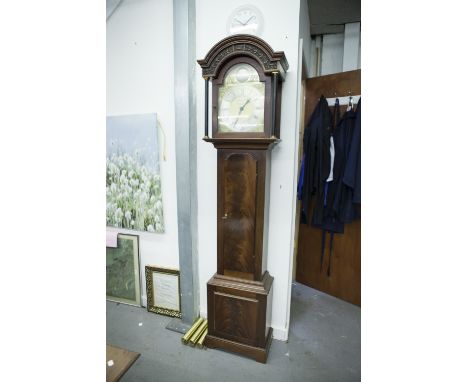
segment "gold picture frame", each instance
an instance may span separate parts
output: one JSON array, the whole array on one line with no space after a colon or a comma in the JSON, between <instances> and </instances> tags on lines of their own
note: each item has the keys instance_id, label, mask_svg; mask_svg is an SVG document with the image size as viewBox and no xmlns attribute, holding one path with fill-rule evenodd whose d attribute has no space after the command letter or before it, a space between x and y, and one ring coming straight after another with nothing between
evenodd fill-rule
<instances>
[{"instance_id":1,"label":"gold picture frame","mask_svg":"<svg viewBox=\"0 0 468 382\"><path fill-rule=\"evenodd\" d=\"M146 286L147 294L147 311L172 317L181 317L180 298L180 271L175 269L152 266L147 265L145 268Z\"/></svg>"}]
</instances>

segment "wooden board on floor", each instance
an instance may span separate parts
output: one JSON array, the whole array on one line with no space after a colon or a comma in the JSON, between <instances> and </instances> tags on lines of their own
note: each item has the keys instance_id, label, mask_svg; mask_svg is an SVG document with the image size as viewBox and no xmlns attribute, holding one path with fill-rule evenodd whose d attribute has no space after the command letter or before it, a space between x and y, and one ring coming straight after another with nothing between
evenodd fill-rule
<instances>
[{"instance_id":1,"label":"wooden board on floor","mask_svg":"<svg viewBox=\"0 0 468 382\"><path fill-rule=\"evenodd\" d=\"M134 352L124 349L116 347L110 345L106 345L106 382L113 382L118 381L137 359L141 354ZM107 363L110 359L114 362L113 366L109 366Z\"/></svg>"},{"instance_id":2,"label":"wooden board on floor","mask_svg":"<svg viewBox=\"0 0 468 382\"><path fill-rule=\"evenodd\" d=\"M298 238L296 268L296 280L301 283L344 300L357 305L361 305L361 225L359 220L346 225L344 234L334 234L333 247L331 262L331 276L327 276L327 269L329 261L329 249L330 233L326 237L325 253L322 268L320 266L320 261L322 238L322 230L305 224L300 224ZM321 94L328 98L348 96L349 92L353 95L361 95L361 70L350 71L307 79L306 83L305 112L304 118L306 124L317 103ZM346 106L341 106L341 116L345 110Z\"/></svg>"}]
</instances>

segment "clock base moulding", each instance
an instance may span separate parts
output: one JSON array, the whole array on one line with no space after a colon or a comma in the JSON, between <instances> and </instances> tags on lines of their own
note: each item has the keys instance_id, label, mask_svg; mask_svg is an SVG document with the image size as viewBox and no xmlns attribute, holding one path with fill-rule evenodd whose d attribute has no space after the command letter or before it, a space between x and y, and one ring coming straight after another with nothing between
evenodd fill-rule
<instances>
[{"instance_id":1,"label":"clock base moulding","mask_svg":"<svg viewBox=\"0 0 468 382\"><path fill-rule=\"evenodd\" d=\"M205 341L207 347L221 349L241 354L262 363L266 363L272 338L271 317L272 286L273 278L266 270L261 281L247 280L216 274L210 280L207 285L208 301L208 334Z\"/></svg>"},{"instance_id":2,"label":"clock base moulding","mask_svg":"<svg viewBox=\"0 0 468 382\"><path fill-rule=\"evenodd\" d=\"M269 328L267 339L267 343L265 348L257 347L246 345L231 341L211 335L207 335L205 339L205 345L210 348L221 349L232 352L242 354L248 357L253 359L258 362L262 363L266 363L272 339L272 328Z\"/></svg>"}]
</instances>

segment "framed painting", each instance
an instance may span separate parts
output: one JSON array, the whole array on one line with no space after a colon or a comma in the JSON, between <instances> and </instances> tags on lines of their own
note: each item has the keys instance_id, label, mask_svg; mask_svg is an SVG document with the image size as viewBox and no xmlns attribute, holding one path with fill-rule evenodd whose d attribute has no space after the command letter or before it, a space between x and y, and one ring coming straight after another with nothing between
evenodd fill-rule
<instances>
[{"instance_id":1,"label":"framed painting","mask_svg":"<svg viewBox=\"0 0 468 382\"><path fill-rule=\"evenodd\" d=\"M140 270L139 251L139 243L137 235L119 234L116 248L106 247L106 298L111 301L129 304L130 305L141 306Z\"/></svg>"},{"instance_id":2,"label":"framed painting","mask_svg":"<svg viewBox=\"0 0 468 382\"><path fill-rule=\"evenodd\" d=\"M147 232L164 233L164 224L160 170L157 125L157 114L145 114L114 116L107 117L106 126L106 220L107 226Z\"/></svg>"},{"instance_id":3,"label":"framed painting","mask_svg":"<svg viewBox=\"0 0 468 382\"><path fill-rule=\"evenodd\" d=\"M179 270L149 266L145 266L147 297L147 310L151 312L165 315L173 317L181 317L180 300L180 274Z\"/></svg>"}]
</instances>

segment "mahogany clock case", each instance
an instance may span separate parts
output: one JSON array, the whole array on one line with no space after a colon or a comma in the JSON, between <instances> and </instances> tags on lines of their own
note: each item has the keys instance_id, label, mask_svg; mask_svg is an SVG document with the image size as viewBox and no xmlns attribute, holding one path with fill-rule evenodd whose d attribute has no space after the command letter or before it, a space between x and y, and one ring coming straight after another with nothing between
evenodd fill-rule
<instances>
[{"instance_id":1,"label":"mahogany clock case","mask_svg":"<svg viewBox=\"0 0 468 382\"><path fill-rule=\"evenodd\" d=\"M269 160L270 152L266 150L251 150L241 149L218 149L218 166L217 245L217 274L224 275L243 279L260 281L266 269L266 258L265 247L263 238L268 222L268 215L265 216L265 200L268 196L269 170Z\"/></svg>"},{"instance_id":2,"label":"mahogany clock case","mask_svg":"<svg viewBox=\"0 0 468 382\"><path fill-rule=\"evenodd\" d=\"M208 334L206 338L206 345L240 353L253 358L259 362L266 362L271 339L271 307L273 278L266 269L266 230L268 226L268 204L269 196L270 152L267 145L262 149L247 149L240 142L238 148L218 148L217 267L217 272L207 284L208 314Z\"/></svg>"},{"instance_id":3,"label":"mahogany clock case","mask_svg":"<svg viewBox=\"0 0 468 382\"><path fill-rule=\"evenodd\" d=\"M272 336L271 321L271 307L273 278L266 269L267 249L266 244L269 210L270 156L272 146L279 141L279 129L281 98L281 88L288 65L283 52L274 52L268 44L258 37L246 35L234 35L220 41L210 50L204 59L198 61L203 70L205 81L212 79L212 138L204 137L205 141L212 143L217 150L217 272L207 283L208 316L208 333L205 345L243 354L260 362L266 362ZM256 70L260 81L265 83L263 132L218 132L218 91L231 67L238 64L248 64ZM208 89L206 81L204 102L208 102ZM208 132L208 119L205 115L205 132ZM209 106L205 105L206 113Z\"/></svg>"}]
</instances>

